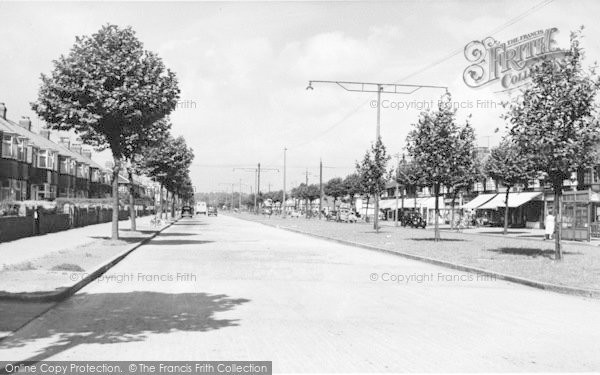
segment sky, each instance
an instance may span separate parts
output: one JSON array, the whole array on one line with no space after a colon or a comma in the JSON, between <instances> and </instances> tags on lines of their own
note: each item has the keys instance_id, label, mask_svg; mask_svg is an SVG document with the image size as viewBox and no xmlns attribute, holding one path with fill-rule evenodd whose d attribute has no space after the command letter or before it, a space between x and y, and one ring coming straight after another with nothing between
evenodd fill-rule
<instances>
[{"instance_id":1,"label":"sky","mask_svg":"<svg viewBox=\"0 0 600 375\"><path fill-rule=\"evenodd\" d=\"M68 53L77 36L91 34L107 23L133 27L146 49L157 53L177 76L181 91L180 104L171 115L173 135L183 135L196 154L190 175L198 191L231 191L231 184L247 193L255 182L254 174L251 169L262 163L261 191L282 189L284 148L287 148L287 189L306 181L317 184L319 177L319 161L323 162L323 180L348 175L375 139L376 113L373 103L376 93L347 92L334 84L314 84L314 90L306 90L309 80L351 81L446 86L457 104L457 122L462 125L468 119L475 129L479 146L493 146L499 142L506 129L501 102L510 98L497 83L474 89L463 82L463 72L469 64L463 52L467 43L491 36L502 42L534 31L557 27L555 38L558 48L567 48L569 32L583 25L587 66L600 59L600 26L596 19L600 11L600 2L594 0L446 1L333 2L0 2L0 101L6 104L9 118L16 121L22 116L30 116L36 129L44 126L28 105L36 99L41 73L50 73L53 59ZM426 103L436 102L445 91L438 89L422 89L412 94L382 94L381 137L391 156L405 152L405 138ZM101 163L111 156L105 151L94 157Z\"/></svg>"}]
</instances>

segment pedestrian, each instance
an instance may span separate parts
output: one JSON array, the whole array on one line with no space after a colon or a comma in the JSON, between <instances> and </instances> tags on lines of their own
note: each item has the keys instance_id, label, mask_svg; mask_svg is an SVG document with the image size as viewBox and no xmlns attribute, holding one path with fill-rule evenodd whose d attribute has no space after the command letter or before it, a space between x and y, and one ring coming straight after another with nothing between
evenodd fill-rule
<instances>
[{"instance_id":1,"label":"pedestrian","mask_svg":"<svg viewBox=\"0 0 600 375\"><path fill-rule=\"evenodd\" d=\"M33 213L34 223L34 235L39 235L40 233L40 211L38 206L36 206Z\"/></svg>"},{"instance_id":2,"label":"pedestrian","mask_svg":"<svg viewBox=\"0 0 600 375\"><path fill-rule=\"evenodd\" d=\"M552 239L554 234L555 224L555 218L552 214L552 212L549 212L545 219L545 224L544 222L545 228L545 239Z\"/></svg>"}]
</instances>

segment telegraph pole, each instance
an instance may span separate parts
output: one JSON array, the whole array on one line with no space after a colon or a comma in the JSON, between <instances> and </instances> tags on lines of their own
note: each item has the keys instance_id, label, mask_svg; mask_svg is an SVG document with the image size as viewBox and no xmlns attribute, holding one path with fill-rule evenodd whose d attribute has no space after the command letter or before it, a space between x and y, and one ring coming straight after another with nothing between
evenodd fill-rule
<instances>
[{"instance_id":1,"label":"telegraph pole","mask_svg":"<svg viewBox=\"0 0 600 375\"><path fill-rule=\"evenodd\" d=\"M233 168L234 171L238 170L242 170L255 173L255 180L256 192L254 196L254 201L255 213L259 214L258 213L257 201L257 197L260 193L260 176L261 170L264 171L275 171L279 172L279 169L273 168L261 168L260 162L259 164L258 162L257 168Z\"/></svg>"},{"instance_id":2,"label":"telegraph pole","mask_svg":"<svg viewBox=\"0 0 600 375\"><path fill-rule=\"evenodd\" d=\"M319 219L322 219L322 205L324 197L323 184L322 175L323 177L323 166L322 159L320 159L320 166L319 181L320 193L319 212Z\"/></svg>"},{"instance_id":3,"label":"telegraph pole","mask_svg":"<svg viewBox=\"0 0 600 375\"><path fill-rule=\"evenodd\" d=\"M285 218L286 216L285 206L286 202L286 162L287 164L286 156L287 148L284 147L284 160L283 179L283 185L282 212L282 217Z\"/></svg>"},{"instance_id":4,"label":"telegraph pole","mask_svg":"<svg viewBox=\"0 0 600 375\"><path fill-rule=\"evenodd\" d=\"M446 86L419 85L415 85L388 83L351 82L349 81L329 81L315 80L310 82L306 90L312 90L313 88L312 83L321 83L334 84L342 88L347 91L377 93L377 105L376 142L380 140L380 120L381 98L381 93L400 94L405 94L409 95L423 88L440 89L448 90ZM379 217L379 191L377 191L374 198L374 229L378 231L379 227L378 219Z\"/></svg>"},{"instance_id":5,"label":"telegraph pole","mask_svg":"<svg viewBox=\"0 0 600 375\"><path fill-rule=\"evenodd\" d=\"M257 194L255 197L255 205L258 215L259 211L258 206L256 206L257 201L256 199L257 197L260 193L260 168L261 170L260 162L258 163L257 176Z\"/></svg>"}]
</instances>

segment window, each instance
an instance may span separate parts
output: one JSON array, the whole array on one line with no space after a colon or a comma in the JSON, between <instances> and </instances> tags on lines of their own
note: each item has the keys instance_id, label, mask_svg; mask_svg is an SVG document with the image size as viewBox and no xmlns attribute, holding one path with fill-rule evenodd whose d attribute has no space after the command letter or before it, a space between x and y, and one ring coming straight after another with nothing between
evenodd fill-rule
<instances>
[{"instance_id":1,"label":"window","mask_svg":"<svg viewBox=\"0 0 600 375\"><path fill-rule=\"evenodd\" d=\"M47 150L39 150L38 155L38 163L37 163L39 168L50 168L49 163L49 151Z\"/></svg>"},{"instance_id":2,"label":"window","mask_svg":"<svg viewBox=\"0 0 600 375\"><path fill-rule=\"evenodd\" d=\"M26 161L27 157L27 139L22 137L19 137L16 141L17 146L16 153L16 158L21 161Z\"/></svg>"},{"instance_id":3,"label":"window","mask_svg":"<svg viewBox=\"0 0 600 375\"><path fill-rule=\"evenodd\" d=\"M38 149L34 147L31 148L31 153L30 157L31 163L33 167L38 167Z\"/></svg>"},{"instance_id":4,"label":"window","mask_svg":"<svg viewBox=\"0 0 600 375\"><path fill-rule=\"evenodd\" d=\"M16 136L10 135L4 135L2 138L2 157L9 158L17 158L18 140Z\"/></svg>"},{"instance_id":5,"label":"window","mask_svg":"<svg viewBox=\"0 0 600 375\"><path fill-rule=\"evenodd\" d=\"M53 170L57 170L57 161L56 163L57 158L57 154L56 152L48 151L48 167L46 168Z\"/></svg>"},{"instance_id":6,"label":"window","mask_svg":"<svg viewBox=\"0 0 600 375\"><path fill-rule=\"evenodd\" d=\"M0 200L16 200L18 201L27 199L27 182L13 179L3 179L0 184Z\"/></svg>"},{"instance_id":7,"label":"window","mask_svg":"<svg viewBox=\"0 0 600 375\"><path fill-rule=\"evenodd\" d=\"M10 187L11 181L10 179L2 179L4 180L0 180L0 200L4 201L7 200L11 200L11 191Z\"/></svg>"}]
</instances>

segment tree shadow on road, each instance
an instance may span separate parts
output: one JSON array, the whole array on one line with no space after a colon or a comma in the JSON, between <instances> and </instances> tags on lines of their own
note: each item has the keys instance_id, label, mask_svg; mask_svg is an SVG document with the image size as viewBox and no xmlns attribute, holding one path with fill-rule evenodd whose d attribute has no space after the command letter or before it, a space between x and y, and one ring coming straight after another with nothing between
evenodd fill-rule
<instances>
[{"instance_id":1,"label":"tree shadow on road","mask_svg":"<svg viewBox=\"0 0 600 375\"><path fill-rule=\"evenodd\" d=\"M150 237L144 236L129 236L131 237L124 236L120 236L118 240L117 241L113 241L110 236L91 236L90 238L101 240L108 241L112 244L117 245L125 243L138 243Z\"/></svg>"},{"instance_id":2,"label":"tree shadow on road","mask_svg":"<svg viewBox=\"0 0 600 375\"><path fill-rule=\"evenodd\" d=\"M528 248L501 247L503 248L489 249L488 251L505 254L516 255L521 255L535 258L541 256L550 259L554 259L555 251L554 249ZM563 255L583 255L583 253L575 252L563 251Z\"/></svg>"},{"instance_id":3,"label":"tree shadow on road","mask_svg":"<svg viewBox=\"0 0 600 375\"><path fill-rule=\"evenodd\" d=\"M153 292L136 292L123 293L78 294L59 304L19 331L16 337L8 337L0 342L0 349L4 350L29 345L37 348L32 356L22 361L41 361L82 344L111 344L144 341L151 335L172 333L180 331L191 332L204 332L238 325L238 319L216 319L213 314L231 310L238 306L251 300L245 299L234 299L222 294L189 293L173 294Z\"/></svg>"}]
</instances>

